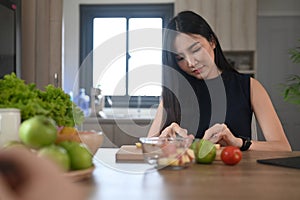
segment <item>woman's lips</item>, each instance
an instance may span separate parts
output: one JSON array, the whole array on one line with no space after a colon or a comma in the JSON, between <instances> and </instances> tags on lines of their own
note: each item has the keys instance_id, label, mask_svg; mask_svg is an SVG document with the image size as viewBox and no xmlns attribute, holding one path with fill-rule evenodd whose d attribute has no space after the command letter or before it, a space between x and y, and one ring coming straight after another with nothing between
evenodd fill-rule
<instances>
[{"instance_id":1,"label":"woman's lips","mask_svg":"<svg viewBox=\"0 0 300 200\"><path fill-rule=\"evenodd\" d=\"M200 74L202 72L198 69L194 69L196 70L191 71L196 74Z\"/></svg>"},{"instance_id":2,"label":"woman's lips","mask_svg":"<svg viewBox=\"0 0 300 200\"><path fill-rule=\"evenodd\" d=\"M205 66L204 65L200 67L193 70L192 73L199 74L204 70L201 69Z\"/></svg>"}]
</instances>

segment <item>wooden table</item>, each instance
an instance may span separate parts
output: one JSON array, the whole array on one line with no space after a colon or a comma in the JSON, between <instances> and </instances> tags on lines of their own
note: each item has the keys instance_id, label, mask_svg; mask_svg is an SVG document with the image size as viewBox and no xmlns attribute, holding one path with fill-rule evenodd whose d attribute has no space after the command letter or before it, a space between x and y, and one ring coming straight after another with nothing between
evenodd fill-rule
<instances>
[{"instance_id":1,"label":"wooden table","mask_svg":"<svg viewBox=\"0 0 300 200\"><path fill-rule=\"evenodd\" d=\"M154 200L183 199L213 200L240 199L245 200L249 199L254 200L263 199L261 200L272 199L285 200L300 199L300 170L296 169L266 165L257 163L256 159L290 156L299 156L300 152L263 152L253 151L243 152L243 159L238 165L230 166L223 164L222 161L215 161L212 165L195 164L188 168L181 170L154 170L151 165L134 163L128 164L123 164L115 163L114 156L118 149L110 149L100 148L97 153L94 160L96 166L91 179L79 182L83 187L87 187L90 191L91 196L86 199L113 200L121 199L134 200Z\"/></svg>"}]
</instances>

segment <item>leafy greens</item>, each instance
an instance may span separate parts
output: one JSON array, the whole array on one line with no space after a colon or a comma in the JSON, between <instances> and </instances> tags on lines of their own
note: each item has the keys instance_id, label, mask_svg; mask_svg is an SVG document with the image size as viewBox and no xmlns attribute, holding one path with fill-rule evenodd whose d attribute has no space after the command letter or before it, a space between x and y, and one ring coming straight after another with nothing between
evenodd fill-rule
<instances>
[{"instance_id":1,"label":"leafy greens","mask_svg":"<svg viewBox=\"0 0 300 200\"><path fill-rule=\"evenodd\" d=\"M21 121L28 119L36 115L44 115L50 117L55 120L58 126L70 126L72 127L80 124L84 121L84 117L83 113L79 107L71 101L70 96L64 92L61 88L57 88L52 85L46 86L44 91L37 89L35 84L25 84L24 80L19 79L14 73L5 75L3 79L0 79L0 108L16 108L20 109L21 113Z\"/></svg>"}]
</instances>

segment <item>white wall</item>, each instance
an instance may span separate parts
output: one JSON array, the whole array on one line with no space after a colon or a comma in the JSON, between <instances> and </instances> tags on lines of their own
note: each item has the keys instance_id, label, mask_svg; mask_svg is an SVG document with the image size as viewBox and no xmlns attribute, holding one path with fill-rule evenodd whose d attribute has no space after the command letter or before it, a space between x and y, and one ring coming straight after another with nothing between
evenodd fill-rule
<instances>
[{"instance_id":1,"label":"white wall","mask_svg":"<svg viewBox=\"0 0 300 200\"><path fill-rule=\"evenodd\" d=\"M63 42L62 71L62 86L65 92L69 93L71 91L77 91L73 89L78 87L76 84L74 88L75 76L77 76L77 70L79 67L79 18L80 20L79 11L79 4L116 4L114 3L122 4L127 4L134 3L138 4L143 3L171 3L175 0L63 0Z\"/></svg>"},{"instance_id":2,"label":"white wall","mask_svg":"<svg viewBox=\"0 0 300 200\"><path fill-rule=\"evenodd\" d=\"M257 78L265 87L269 93L276 110L282 123L293 150L300 150L300 107L283 101L282 92L280 88L280 84L285 82L289 75L294 74L300 75L300 64L297 65L291 62L288 54L288 50L300 45L299 41L300 37L300 1L296 0L287 0L283 1L279 0L258 0L258 28L257 61Z\"/></svg>"},{"instance_id":3,"label":"white wall","mask_svg":"<svg viewBox=\"0 0 300 200\"><path fill-rule=\"evenodd\" d=\"M300 1L298 0L258 0L258 15L261 16L299 16L300 14Z\"/></svg>"}]
</instances>

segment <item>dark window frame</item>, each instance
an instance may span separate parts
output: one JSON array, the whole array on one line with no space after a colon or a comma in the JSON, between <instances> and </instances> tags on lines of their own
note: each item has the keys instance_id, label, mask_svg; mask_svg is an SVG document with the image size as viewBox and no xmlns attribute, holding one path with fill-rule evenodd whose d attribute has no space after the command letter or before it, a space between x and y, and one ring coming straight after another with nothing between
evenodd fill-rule
<instances>
[{"instance_id":1,"label":"dark window frame","mask_svg":"<svg viewBox=\"0 0 300 200\"><path fill-rule=\"evenodd\" d=\"M13 23L14 29L13 38L14 36L14 45L13 43L14 49L14 55L4 55L0 55L1 57L4 56L5 61L6 60L11 60L12 64L12 66L0 66L2 67L0 75L0 78L3 78L4 75L9 74L13 72L19 77L21 77L21 9L21 0L0 0L0 5L12 11L13 11L14 19ZM3 63L1 62L0 62L1 65ZM1 27L4 28L6 27Z\"/></svg>"},{"instance_id":2,"label":"dark window frame","mask_svg":"<svg viewBox=\"0 0 300 200\"><path fill-rule=\"evenodd\" d=\"M174 3L168 3L164 4L98 4L94 5L94 4L85 5L85 4L80 5L80 52L79 61L80 65L84 62L85 66L85 70L80 71L79 78L79 88L91 88L93 84L93 62L91 56L87 57L87 56L93 49L93 19L99 17L123 17L130 18L141 17L145 18L150 17L159 17L163 19L163 27L167 27L166 26L169 20L173 17L174 7ZM140 96L142 97L124 95L126 96L109 96L113 103L112 105L115 107L133 107L148 108L158 104L160 98L156 96ZM109 107L111 106L106 99L105 103L105 107ZM125 87L128 87L128 78L126 78L127 83ZM128 64L126 66L126 74L128 70ZM88 94L89 94L89 90L86 90Z\"/></svg>"}]
</instances>

